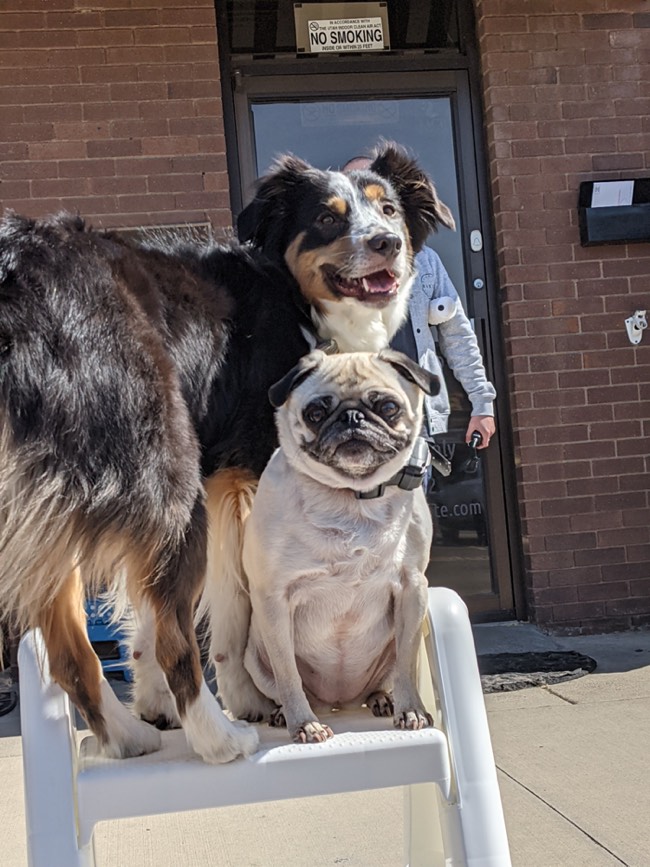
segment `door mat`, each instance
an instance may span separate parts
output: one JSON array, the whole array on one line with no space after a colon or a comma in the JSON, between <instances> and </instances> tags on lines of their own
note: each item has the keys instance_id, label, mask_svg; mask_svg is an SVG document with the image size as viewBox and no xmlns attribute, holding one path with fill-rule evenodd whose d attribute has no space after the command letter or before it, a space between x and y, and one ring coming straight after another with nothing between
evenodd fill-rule
<instances>
[{"instance_id":1,"label":"door mat","mask_svg":"<svg viewBox=\"0 0 650 867\"><path fill-rule=\"evenodd\" d=\"M578 652L566 651L552 652L541 652L488 654L478 657L479 669L484 693L516 690L536 686L552 684L578 678L591 672L598 666L594 659Z\"/></svg>"}]
</instances>

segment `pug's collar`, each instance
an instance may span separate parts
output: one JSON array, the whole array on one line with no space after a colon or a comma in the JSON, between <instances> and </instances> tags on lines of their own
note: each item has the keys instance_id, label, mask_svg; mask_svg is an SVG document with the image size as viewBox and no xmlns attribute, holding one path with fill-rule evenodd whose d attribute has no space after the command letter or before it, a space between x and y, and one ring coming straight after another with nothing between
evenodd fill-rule
<instances>
[{"instance_id":1,"label":"pug's collar","mask_svg":"<svg viewBox=\"0 0 650 867\"><path fill-rule=\"evenodd\" d=\"M374 499L382 497L387 486L396 486L402 490L411 491L417 490L423 483L427 469L431 462L431 458L427 441L422 437L418 437L415 441L411 455L406 465L385 483L378 485L367 491L355 491L356 499Z\"/></svg>"}]
</instances>

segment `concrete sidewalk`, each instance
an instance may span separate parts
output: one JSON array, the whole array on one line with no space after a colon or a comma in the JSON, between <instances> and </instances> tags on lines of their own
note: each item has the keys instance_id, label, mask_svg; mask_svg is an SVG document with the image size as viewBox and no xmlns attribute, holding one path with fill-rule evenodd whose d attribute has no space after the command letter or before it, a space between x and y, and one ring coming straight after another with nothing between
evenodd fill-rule
<instances>
[{"instance_id":1,"label":"concrete sidewalk","mask_svg":"<svg viewBox=\"0 0 650 867\"><path fill-rule=\"evenodd\" d=\"M479 653L572 649L593 657L599 663L595 673L553 686L486 695L486 700L514 867L648 867L650 859L650 632L554 639L525 624L478 626L474 632ZM402 791L387 790L114 822L96 828L98 867L309 867L397 867L402 864ZM18 711L0 719L0 812L3 834L0 861L1 867L25 867L23 791Z\"/></svg>"}]
</instances>

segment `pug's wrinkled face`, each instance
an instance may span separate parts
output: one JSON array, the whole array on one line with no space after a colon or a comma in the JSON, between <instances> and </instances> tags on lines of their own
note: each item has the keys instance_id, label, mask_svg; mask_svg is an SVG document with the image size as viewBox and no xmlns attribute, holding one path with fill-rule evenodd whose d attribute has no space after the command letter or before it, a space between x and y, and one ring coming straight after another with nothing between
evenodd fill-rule
<instances>
[{"instance_id":1,"label":"pug's wrinkled face","mask_svg":"<svg viewBox=\"0 0 650 867\"><path fill-rule=\"evenodd\" d=\"M389 480L407 461L422 425L422 402L423 390L434 394L438 387L438 380L400 354L388 350L379 354L351 353L327 356L320 352L313 352L270 392L272 402L279 407L276 417L281 448L294 468L330 487L368 490Z\"/></svg>"}]
</instances>

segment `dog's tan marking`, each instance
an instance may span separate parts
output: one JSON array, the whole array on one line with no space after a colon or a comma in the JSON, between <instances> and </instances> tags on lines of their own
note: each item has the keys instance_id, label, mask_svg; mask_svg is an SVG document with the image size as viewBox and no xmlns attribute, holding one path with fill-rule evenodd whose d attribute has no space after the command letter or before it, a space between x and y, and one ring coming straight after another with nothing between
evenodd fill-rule
<instances>
[{"instance_id":1,"label":"dog's tan marking","mask_svg":"<svg viewBox=\"0 0 650 867\"><path fill-rule=\"evenodd\" d=\"M344 199L339 196L333 196L324 204L329 208L341 216L345 216L348 207L347 203Z\"/></svg>"},{"instance_id":2,"label":"dog's tan marking","mask_svg":"<svg viewBox=\"0 0 650 867\"><path fill-rule=\"evenodd\" d=\"M335 297L323 279L320 265L327 263L323 260L322 249L302 251L300 247L305 233L301 233L289 246L285 254L285 260L290 271L300 286L301 293L321 315L323 311L322 301L331 300Z\"/></svg>"},{"instance_id":3,"label":"dog's tan marking","mask_svg":"<svg viewBox=\"0 0 650 867\"><path fill-rule=\"evenodd\" d=\"M364 192L367 198L371 201L379 201L387 197L387 193L385 188L379 184L371 183L364 187Z\"/></svg>"},{"instance_id":4,"label":"dog's tan marking","mask_svg":"<svg viewBox=\"0 0 650 867\"><path fill-rule=\"evenodd\" d=\"M101 707L101 691L100 686L102 678L101 665L93 650L87 635L83 585L79 569L73 568L51 604L40 614L39 621L48 653L51 676L68 694L84 717L100 743L105 744L107 740L106 724Z\"/></svg>"},{"instance_id":5,"label":"dog's tan marking","mask_svg":"<svg viewBox=\"0 0 650 867\"><path fill-rule=\"evenodd\" d=\"M255 475L249 470L241 468L228 468L215 473L205 481L206 505L208 520L208 560L207 573L209 577L218 572L222 581L234 580L241 589L245 589L241 565L241 552L243 541L243 528L250 512L257 483Z\"/></svg>"}]
</instances>

